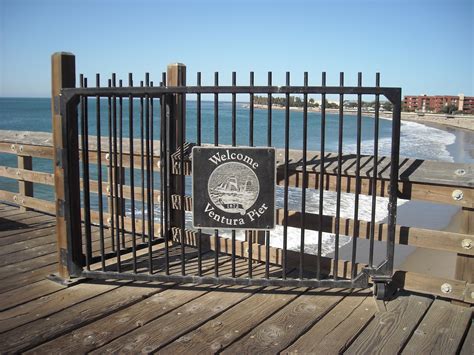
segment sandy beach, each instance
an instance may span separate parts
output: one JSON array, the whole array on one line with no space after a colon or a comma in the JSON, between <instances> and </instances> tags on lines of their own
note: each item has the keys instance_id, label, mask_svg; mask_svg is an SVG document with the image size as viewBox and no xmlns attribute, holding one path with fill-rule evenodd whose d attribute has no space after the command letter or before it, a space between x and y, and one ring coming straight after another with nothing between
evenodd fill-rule
<instances>
[{"instance_id":1,"label":"sandy beach","mask_svg":"<svg viewBox=\"0 0 474 355\"><path fill-rule=\"evenodd\" d=\"M401 119L420 123L433 123L458 128L474 131L474 115L454 115L438 114L426 113L422 114L409 112L402 112ZM391 119L391 112L381 111L379 116L382 118ZM357 115L357 110L344 110L344 115ZM373 117L375 112L369 111L364 111L361 113L365 116ZM257 109L268 109L267 105L256 104L253 106ZM271 110L285 110L285 108L277 105L273 105ZM299 107L290 107L290 111L303 111L303 108ZM308 112L320 112L320 108L312 108L308 107ZM339 109L326 109L326 112L331 113L339 113ZM249 106L247 103L245 107Z\"/></svg>"}]
</instances>

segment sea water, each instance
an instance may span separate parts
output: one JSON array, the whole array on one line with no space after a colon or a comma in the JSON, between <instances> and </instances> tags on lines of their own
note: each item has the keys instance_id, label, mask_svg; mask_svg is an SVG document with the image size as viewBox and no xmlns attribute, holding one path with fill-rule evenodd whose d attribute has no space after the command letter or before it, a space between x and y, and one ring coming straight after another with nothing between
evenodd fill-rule
<instances>
[{"instance_id":1,"label":"sea water","mask_svg":"<svg viewBox=\"0 0 474 355\"><path fill-rule=\"evenodd\" d=\"M403 121L401 125L401 136L400 155L407 157L451 162L460 160L452 155L448 147L456 143L456 134L418 123ZM19 130L51 132L50 99L0 98L0 130ZM232 105L228 102L220 102L218 106L218 124L217 133L220 144L232 144ZM203 101L201 107L202 129L202 143L214 143L216 128L214 120L214 102ZM249 109L247 103L236 103L237 145L249 145ZM254 146L267 146L268 118L268 110L254 109ZM303 113L299 111L290 111L290 149L303 149ZM285 139L285 110L272 110L272 145L278 148L283 148ZM353 115L345 115L343 129L343 152L354 153L356 148L356 131L357 117ZM339 118L337 114L326 113L326 138L325 151L330 152L337 152L338 142ZM308 150L320 150L320 132L321 116L319 112L308 112ZM196 142L197 132L197 103L189 100L186 105L186 141ZM374 121L373 117L362 116L362 154L373 154L374 145L373 140ZM379 130L379 155L390 155L392 123L389 119L381 119ZM354 218L354 195L342 193L341 204L341 218ZM334 216L336 211L336 192L324 191L324 214ZM108 136L108 99L101 99L100 104L101 136ZM319 213L318 208L319 195L317 190L308 189L306 199L306 212ZM363 220L370 220L371 210L371 197L360 195L359 218ZM301 189L289 188L289 209L297 211L301 209ZM388 200L378 196L375 214L377 223L386 220ZM89 135L96 135L96 99L89 99ZM317 232L306 230L305 235L305 250L313 254L317 249ZM288 228L288 249L299 249L301 230L294 228ZM160 139L160 114L159 101L155 101L153 108L154 125L153 130L153 139ZM133 100L134 120L134 138L140 138L140 100ZM50 200L54 198L52 187L35 184L35 197ZM33 169L39 171L52 172L52 161L47 159L33 159ZM129 100L124 98L122 109L123 136L128 137L129 128L128 111ZM334 235L324 232L322 249L325 256L334 250ZM271 245L281 247L283 243L283 228L278 226L271 234ZM0 177L0 190L17 191L18 184L13 180ZM16 155L0 154L0 165L16 167ZM283 208L283 188L277 188L276 197L278 207ZM97 209L97 195L91 194L91 204L93 209ZM97 179L97 170L91 164L91 179ZM158 204L154 210L155 218L159 221L160 210ZM341 236L340 241L341 246L349 242L350 238ZM155 174L155 188L159 190L159 173ZM191 194L190 178L187 178L186 193ZM186 212L187 226L191 225L192 215ZM136 208L136 216L141 217L141 208ZM138 170L134 181L141 181ZM398 200L399 207L408 201ZM236 238L243 239L243 233L238 233ZM117 114L120 118L120 111L117 105ZM128 214L132 213L128 205Z\"/></svg>"}]
</instances>

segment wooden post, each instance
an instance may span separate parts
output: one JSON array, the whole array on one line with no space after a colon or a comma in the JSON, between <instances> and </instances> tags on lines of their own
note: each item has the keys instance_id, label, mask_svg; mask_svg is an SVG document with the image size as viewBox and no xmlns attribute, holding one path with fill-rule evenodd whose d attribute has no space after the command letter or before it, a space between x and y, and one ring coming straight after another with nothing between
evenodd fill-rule
<instances>
[{"instance_id":1,"label":"wooden post","mask_svg":"<svg viewBox=\"0 0 474 355\"><path fill-rule=\"evenodd\" d=\"M59 52L52 55L52 118L54 153L55 202L56 206L56 227L58 258L58 273L60 278L65 280L75 276L80 276L82 268L82 243L81 239L80 210L79 161L77 110L76 104L67 104L61 96L62 88L75 88L75 56L70 53Z\"/></svg>"},{"instance_id":2,"label":"wooden post","mask_svg":"<svg viewBox=\"0 0 474 355\"><path fill-rule=\"evenodd\" d=\"M470 283L474 283L474 256L465 254L458 253L456 260L455 279L460 280L466 281ZM464 221L461 232L472 236L472 238L467 238L461 243L463 243L462 247L467 249L474 248L474 209L470 208L463 208L462 212Z\"/></svg>"},{"instance_id":3,"label":"wooden post","mask_svg":"<svg viewBox=\"0 0 474 355\"><path fill-rule=\"evenodd\" d=\"M33 183L19 180L18 182L19 188L19 194L22 196L26 196L33 197ZM32 170L32 157L30 156L26 156L18 155L18 164L17 166L19 169ZM24 212L30 210L30 209L23 206L20 206L20 211Z\"/></svg>"},{"instance_id":4,"label":"wooden post","mask_svg":"<svg viewBox=\"0 0 474 355\"><path fill-rule=\"evenodd\" d=\"M169 109L170 113L170 119L168 124L169 130L169 136L168 140L169 144L169 149L171 154L179 150L181 141L183 143L186 137L182 137L182 132L185 132L186 123L185 110L185 99L184 95L174 95L171 101ZM186 86L186 65L179 63L167 65L167 86ZM170 181L170 193L180 195L184 188L180 175L172 175ZM181 218L181 211L174 209L170 209L170 227L182 227ZM185 207L181 203L182 208Z\"/></svg>"}]
</instances>

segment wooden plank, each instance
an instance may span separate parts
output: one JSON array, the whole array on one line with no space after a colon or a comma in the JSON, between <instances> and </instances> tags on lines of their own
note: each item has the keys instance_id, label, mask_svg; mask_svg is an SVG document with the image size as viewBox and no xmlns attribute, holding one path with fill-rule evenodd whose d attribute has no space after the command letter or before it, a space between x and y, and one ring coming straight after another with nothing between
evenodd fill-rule
<instances>
[{"instance_id":1,"label":"wooden plank","mask_svg":"<svg viewBox=\"0 0 474 355\"><path fill-rule=\"evenodd\" d=\"M113 290L126 283L119 281L112 283L105 283L97 281L89 281L91 282L81 284L61 290L52 294L29 302L10 309L5 311L0 314L0 332L5 332L38 319L46 317L61 310L99 295Z\"/></svg>"},{"instance_id":2,"label":"wooden plank","mask_svg":"<svg viewBox=\"0 0 474 355\"><path fill-rule=\"evenodd\" d=\"M460 355L472 355L474 350L474 326L472 321L467 334L462 345L461 352L460 350Z\"/></svg>"},{"instance_id":3,"label":"wooden plank","mask_svg":"<svg viewBox=\"0 0 474 355\"><path fill-rule=\"evenodd\" d=\"M49 146L43 145L29 144L31 143L21 144L9 143L7 139L4 138L5 134L11 133L15 135L21 135L25 132L17 131L1 131L0 133L1 137L0 142L0 153L5 153L17 155L20 153L27 156L38 158L52 159L54 150L52 144ZM47 134L50 140L52 134L43 132L26 132L35 136L37 135L41 136ZM20 152L20 148L23 150Z\"/></svg>"},{"instance_id":4,"label":"wooden plank","mask_svg":"<svg viewBox=\"0 0 474 355\"><path fill-rule=\"evenodd\" d=\"M354 342L346 351L351 354L365 354L369 353L392 354L398 354L404 346L417 326L432 302L431 298L406 294L404 294L389 302L387 311L378 312L368 326L357 338Z\"/></svg>"},{"instance_id":5,"label":"wooden plank","mask_svg":"<svg viewBox=\"0 0 474 355\"><path fill-rule=\"evenodd\" d=\"M8 224L10 222L17 222L26 219L40 216L45 215L39 212L33 211L22 211L18 208L16 211L12 210L13 211L9 211L1 216L0 217L6 220L4 224Z\"/></svg>"},{"instance_id":6,"label":"wooden plank","mask_svg":"<svg viewBox=\"0 0 474 355\"><path fill-rule=\"evenodd\" d=\"M432 305L416 329L406 346L403 350L402 354L422 354L426 353L449 354L455 354L459 349L467 327L471 324L472 310L469 308L458 306L439 299L434 301Z\"/></svg>"},{"instance_id":7,"label":"wooden plank","mask_svg":"<svg viewBox=\"0 0 474 355\"><path fill-rule=\"evenodd\" d=\"M19 252L23 250L27 250L36 247L48 244L55 242L55 236L52 232L44 236L29 240L24 240L18 241L12 240L12 242L2 246L0 249L0 256L6 255L12 253ZM21 233L19 236L21 237ZM17 235L14 236L17 237Z\"/></svg>"},{"instance_id":8,"label":"wooden plank","mask_svg":"<svg viewBox=\"0 0 474 355\"><path fill-rule=\"evenodd\" d=\"M393 277L394 284L403 289L416 292L427 293L461 301L465 301L465 291L468 284L464 281L455 280L437 277L430 275L423 274L412 272L400 271L396 271ZM443 292L440 287L444 284L448 284L451 289L449 292Z\"/></svg>"},{"instance_id":9,"label":"wooden plank","mask_svg":"<svg viewBox=\"0 0 474 355\"><path fill-rule=\"evenodd\" d=\"M311 338L306 333L303 337L305 338L303 342L297 341L298 346L294 345L289 349L282 352L286 354L307 353L306 350L299 349L313 349L310 353L327 354L341 354L372 318L376 310L375 302L372 297L362 297L359 301L358 305L352 305L352 310L345 305L344 309L338 310L343 304L338 304L333 310L339 317L340 313L346 314L346 318L342 319L338 318L340 323L336 324L332 318L332 311L313 327L317 329L318 333L310 332L316 338L321 340L317 342ZM331 328L325 330L324 328L319 326L319 323L325 324ZM322 323L326 319L331 321ZM345 298L354 298L352 295ZM322 338L320 334L325 334Z\"/></svg>"},{"instance_id":10,"label":"wooden plank","mask_svg":"<svg viewBox=\"0 0 474 355\"><path fill-rule=\"evenodd\" d=\"M10 210L17 208L13 206L8 204L0 203L0 214L9 210Z\"/></svg>"},{"instance_id":11,"label":"wooden plank","mask_svg":"<svg viewBox=\"0 0 474 355\"><path fill-rule=\"evenodd\" d=\"M34 349L34 353L43 353L52 350L69 352L71 350L82 352L88 352L103 345L114 339L135 329L138 329L161 316L170 312L188 302L196 299L215 289L218 286L198 285L181 285L145 300L105 318L101 319L96 322L74 332L66 335L38 348ZM204 266L203 270L207 270L206 275L213 273L213 261L210 259L208 264ZM223 267L231 266L228 257ZM108 329L107 332L103 332L104 327ZM83 339L89 339L85 343Z\"/></svg>"},{"instance_id":12,"label":"wooden plank","mask_svg":"<svg viewBox=\"0 0 474 355\"><path fill-rule=\"evenodd\" d=\"M33 270L23 273L14 275L14 277L7 278L3 279L0 283L0 293L4 293L36 282L45 279L47 275L53 273L57 267L55 263L41 266Z\"/></svg>"},{"instance_id":13,"label":"wooden plank","mask_svg":"<svg viewBox=\"0 0 474 355\"><path fill-rule=\"evenodd\" d=\"M55 205L53 202L47 201L32 197L25 196L18 193L14 193L0 190L0 200L4 200L13 203L18 204L19 206L31 208L40 211L52 214L55 214Z\"/></svg>"},{"instance_id":14,"label":"wooden plank","mask_svg":"<svg viewBox=\"0 0 474 355\"><path fill-rule=\"evenodd\" d=\"M209 322L205 323L197 329L186 334L162 349L157 353L164 354L214 353L223 349L240 337L248 332L274 313L291 302L303 292L307 289L302 288L268 287L253 295Z\"/></svg>"},{"instance_id":15,"label":"wooden plank","mask_svg":"<svg viewBox=\"0 0 474 355\"><path fill-rule=\"evenodd\" d=\"M57 263L57 258L55 253L51 253L35 258L31 260L24 261L14 264L3 266L0 270L0 280L12 277L25 272L33 270L40 267Z\"/></svg>"},{"instance_id":16,"label":"wooden plank","mask_svg":"<svg viewBox=\"0 0 474 355\"><path fill-rule=\"evenodd\" d=\"M31 217L27 219L26 218L22 220L18 221L10 221L2 225L2 230L0 230L1 235L0 239L13 235L17 231L23 231L27 229L31 229L32 228L37 229L52 225L54 223L49 216L42 215L42 216Z\"/></svg>"},{"instance_id":17,"label":"wooden plank","mask_svg":"<svg viewBox=\"0 0 474 355\"><path fill-rule=\"evenodd\" d=\"M474 234L474 209L463 208L462 213L463 222L462 230L470 236L464 239L465 248L459 252L456 259L455 278L459 280L463 280L470 283L474 283L474 254L468 252L473 250L472 245L474 242L474 238L472 237Z\"/></svg>"},{"instance_id":18,"label":"wooden plank","mask_svg":"<svg viewBox=\"0 0 474 355\"><path fill-rule=\"evenodd\" d=\"M53 138L51 133L45 132L22 131L6 130L0 130L0 153L8 153L18 155L22 154L28 156L53 159ZM89 134L89 150L90 154L89 161L95 163L97 160L97 137ZM155 167L159 167L160 147L160 140L154 140L154 148L153 152ZM103 152L102 161L105 167L107 161L106 156L108 153L108 137L101 137L102 154ZM129 159L129 139L123 141L123 147L124 167L128 167ZM134 156L139 158L141 143L140 139L134 139L133 144ZM79 148L82 149L81 141L81 137L79 134ZM139 166L140 159L137 159L135 165Z\"/></svg>"},{"instance_id":19,"label":"wooden plank","mask_svg":"<svg viewBox=\"0 0 474 355\"><path fill-rule=\"evenodd\" d=\"M52 125L54 153L53 160L55 183L55 193L56 203L52 205L56 220L58 275L64 279L80 274L82 254L80 240L73 237L80 234L81 226L81 217L80 212L81 198L80 194L78 129L77 106L73 104L68 106L66 102L61 103L61 90L65 88L72 88L76 87L75 57L72 53L58 52L51 56L51 76L52 80L51 91ZM62 208L68 208L68 212L64 213ZM67 255L67 260L60 256Z\"/></svg>"},{"instance_id":20,"label":"wooden plank","mask_svg":"<svg viewBox=\"0 0 474 355\"><path fill-rule=\"evenodd\" d=\"M5 255L0 259L0 267L8 265L12 265L18 263L26 261L42 256L56 252L56 241L51 241L50 243L22 250Z\"/></svg>"},{"instance_id":21,"label":"wooden plank","mask_svg":"<svg viewBox=\"0 0 474 355\"><path fill-rule=\"evenodd\" d=\"M17 233L12 233L8 235L0 237L0 246L3 247L13 243L18 243L24 241L28 241L33 240L37 238L42 238L51 235L55 235L55 223L50 223L42 226L27 228L14 231Z\"/></svg>"},{"instance_id":22,"label":"wooden plank","mask_svg":"<svg viewBox=\"0 0 474 355\"><path fill-rule=\"evenodd\" d=\"M159 317L172 311L186 303L199 297L209 292L209 288L202 285L189 287L190 285L183 285L172 289L167 289L144 300L108 315L104 317L103 315L92 323L83 326L48 342L42 344L28 352L32 354L61 353L86 353L106 344L112 340L121 336L142 326ZM43 341L44 333L41 338L35 337L30 341L29 346L35 345L34 341ZM51 338L51 332L49 331L47 336ZM68 325L62 322L63 327Z\"/></svg>"},{"instance_id":23,"label":"wooden plank","mask_svg":"<svg viewBox=\"0 0 474 355\"><path fill-rule=\"evenodd\" d=\"M373 317L376 310L375 302L371 296L371 290L359 290L346 297L304 334L293 344L281 352L283 354L303 354L316 353L333 354L342 353L350 342L359 332Z\"/></svg>"},{"instance_id":24,"label":"wooden plank","mask_svg":"<svg viewBox=\"0 0 474 355\"><path fill-rule=\"evenodd\" d=\"M321 290L310 290L305 293L294 300L272 316L260 324L239 340L233 343L221 353L226 354L246 353L249 354L275 354L286 348L290 345L327 313L339 302L346 296L350 294L350 291L338 289L325 289Z\"/></svg>"},{"instance_id":25,"label":"wooden plank","mask_svg":"<svg viewBox=\"0 0 474 355\"><path fill-rule=\"evenodd\" d=\"M2 166L0 166L0 176L25 182L36 183L53 186L54 184L54 174L30 170L33 168L20 168L20 166L17 168ZM31 192L26 193L19 189L19 193L28 196L33 196ZM18 156L18 158L27 158L31 159L31 157ZM31 165L24 165L27 166L33 166Z\"/></svg>"},{"instance_id":26,"label":"wooden plank","mask_svg":"<svg viewBox=\"0 0 474 355\"><path fill-rule=\"evenodd\" d=\"M174 340L183 334L199 326L229 308L234 306L251 295L258 288L254 287L231 286L227 287L223 286L176 309L172 312L165 315L123 336L92 352L94 354L109 352L127 351L132 352L151 352L156 351Z\"/></svg>"},{"instance_id":27,"label":"wooden plank","mask_svg":"<svg viewBox=\"0 0 474 355\"><path fill-rule=\"evenodd\" d=\"M3 210L0 216L0 218L5 218L11 216L19 215L25 212L23 211L22 211L17 207L19 206L16 206L4 211Z\"/></svg>"},{"instance_id":28,"label":"wooden plank","mask_svg":"<svg viewBox=\"0 0 474 355\"><path fill-rule=\"evenodd\" d=\"M0 342L0 346L4 351L11 352L17 352L24 351L42 343L46 340L56 337L78 327L83 324L105 317L162 291L174 284L152 283L138 283L132 284L128 283L120 287L115 286L112 290L109 284L108 292L103 292L95 293L94 297L89 297L81 302L77 301L71 304L67 309L63 307L53 314L47 316L37 317L36 320L17 328L3 334ZM74 289L81 285L71 287Z\"/></svg>"},{"instance_id":29,"label":"wooden plank","mask_svg":"<svg viewBox=\"0 0 474 355\"><path fill-rule=\"evenodd\" d=\"M44 296L51 294L60 290L64 289L64 286L46 279L3 293L0 300L0 312L5 310Z\"/></svg>"}]
</instances>

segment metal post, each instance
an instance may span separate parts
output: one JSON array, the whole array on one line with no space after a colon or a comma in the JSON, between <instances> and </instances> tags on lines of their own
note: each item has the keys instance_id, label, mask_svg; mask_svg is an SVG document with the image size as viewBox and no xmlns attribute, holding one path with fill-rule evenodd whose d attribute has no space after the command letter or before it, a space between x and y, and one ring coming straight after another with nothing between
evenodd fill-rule
<instances>
[{"instance_id":1,"label":"metal post","mask_svg":"<svg viewBox=\"0 0 474 355\"><path fill-rule=\"evenodd\" d=\"M52 118L54 153L55 198L56 206L56 228L58 255L58 273L60 279L64 280L81 275L83 254L82 256L80 201L79 168L77 106L75 102L66 103L61 98L61 89L66 88L75 88L75 56L70 53L59 52L52 55Z\"/></svg>"},{"instance_id":2,"label":"metal post","mask_svg":"<svg viewBox=\"0 0 474 355\"><path fill-rule=\"evenodd\" d=\"M168 102L170 102L169 112L168 133L169 131L168 144L168 158L172 154L178 151L181 147L181 142L184 142L185 137L182 137L182 133L185 132L186 122L185 113L185 99L184 95L179 95L175 94ZM167 65L167 86L186 86L186 65L179 63ZM172 194L181 196L184 188L183 180L180 175L172 175L169 182L170 199ZM183 228L182 221L182 214L180 210L174 209L170 209L170 228L176 227ZM168 166L172 167L172 171L179 167L180 164L170 165L174 163L170 161ZM184 208L184 204L181 202L181 208ZM185 174L182 170L181 174Z\"/></svg>"}]
</instances>

